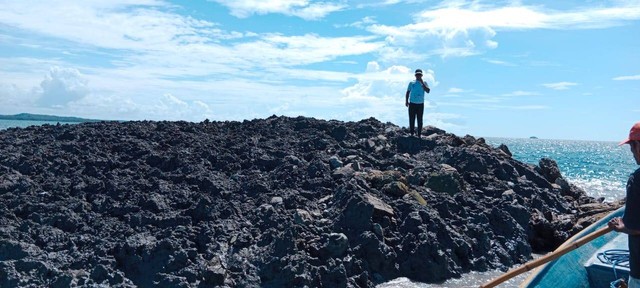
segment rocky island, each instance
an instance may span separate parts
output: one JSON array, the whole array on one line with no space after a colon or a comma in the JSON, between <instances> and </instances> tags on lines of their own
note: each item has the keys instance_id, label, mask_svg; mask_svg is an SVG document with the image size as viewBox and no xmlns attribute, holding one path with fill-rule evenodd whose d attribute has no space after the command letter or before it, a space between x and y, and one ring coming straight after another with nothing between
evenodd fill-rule
<instances>
[{"instance_id":1,"label":"rocky island","mask_svg":"<svg viewBox=\"0 0 640 288\"><path fill-rule=\"evenodd\" d=\"M491 147L481 138L456 136L434 127L426 127L422 138L409 137L405 129L373 119L347 122L273 116L267 119L239 122L106 122L12 128L0 132L0 287L75 287L80 286L145 287L369 287L401 276L433 284L468 272L509 267L531 259L532 252L548 252L606 212L618 208L622 203L605 203L587 196L586 192L565 180L553 159L542 159L537 167L514 160L507 146Z\"/></svg>"},{"instance_id":2,"label":"rocky island","mask_svg":"<svg viewBox=\"0 0 640 288\"><path fill-rule=\"evenodd\" d=\"M9 115L0 115L0 120L10 120L33 121L39 121L62 122L73 122L77 123L84 122L99 122L102 120L80 118L78 117L56 116L52 115L33 114L27 113L19 113L21 114Z\"/></svg>"}]
</instances>

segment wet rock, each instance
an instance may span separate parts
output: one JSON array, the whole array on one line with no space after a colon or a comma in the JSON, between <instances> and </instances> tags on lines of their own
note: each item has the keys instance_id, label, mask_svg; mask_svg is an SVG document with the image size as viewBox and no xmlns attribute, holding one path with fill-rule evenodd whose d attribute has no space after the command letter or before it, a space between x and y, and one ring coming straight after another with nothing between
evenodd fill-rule
<instances>
[{"instance_id":1,"label":"wet rock","mask_svg":"<svg viewBox=\"0 0 640 288\"><path fill-rule=\"evenodd\" d=\"M552 159L546 158L542 158L539 162L539 164L537 168L541 175L545 177L550 183L555 183L558 178L562 178L562 176L556 161Z\"/></svg>"},{"instance_id":2,"label":"wet rock","mask_svg":"<svg viewBox=\"0 0 640 288\"><path fill-rule=\"evenodd\" d=\"M498 149L508 156L511 157L512 157L512 153L508 147L507 145L503 144L502 144L498 146Z\"/></svg>"}]
</instances>

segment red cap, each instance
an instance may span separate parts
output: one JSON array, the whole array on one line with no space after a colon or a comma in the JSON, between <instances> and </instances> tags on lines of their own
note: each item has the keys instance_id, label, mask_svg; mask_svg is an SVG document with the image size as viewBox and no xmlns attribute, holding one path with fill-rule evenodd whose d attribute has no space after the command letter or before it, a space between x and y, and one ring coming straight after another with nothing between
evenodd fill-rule
<instances>
[{"instance_id":1,"label":"red cap","mask_svg":"<svg viewBox=\"0 0 640 288\"><path fill-rule=\"evenodd\" d=\"M629 134L629 137L620 143L618 144L621 145L627 144L631 141L636 140L640 140L640 122L636 123L632 126L632 127Z\"/></svg>"}]
</instances>

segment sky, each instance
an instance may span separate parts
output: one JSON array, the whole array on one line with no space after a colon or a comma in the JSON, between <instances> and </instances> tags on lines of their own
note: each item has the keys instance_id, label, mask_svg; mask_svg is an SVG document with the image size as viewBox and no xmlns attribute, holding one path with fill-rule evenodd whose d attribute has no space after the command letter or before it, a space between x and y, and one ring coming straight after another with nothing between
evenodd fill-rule
<instances>
[{"instance_id":1,"label":"sky","mask_svg":"<svg viewBox=\"0 0 640 288\"><path fill-rule=\"evenodd\" d=\"M502 137L619 141L626 137L632 124L640 120L640 0L495 1L347 0L192 0L188 1L166 0L0 0L0 114L34 113L111 120L134 120L241 121L278 115L357 121L371 117L405 127L409 125L404 96L416 68L425 70L424 78L432 89L425 102L425 123L461 136Z\"/></svg>"}]
</instances>

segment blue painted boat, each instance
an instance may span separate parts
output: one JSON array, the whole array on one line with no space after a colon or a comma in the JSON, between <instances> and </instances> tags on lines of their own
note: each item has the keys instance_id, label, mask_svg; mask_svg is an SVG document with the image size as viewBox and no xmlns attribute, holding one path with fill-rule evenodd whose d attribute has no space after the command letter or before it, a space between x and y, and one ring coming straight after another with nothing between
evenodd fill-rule
<instances>
[{"instance_id":1,"label":"blue painted boat","mask_svg":"<svg viewBox=\"0 0 640 288\"><path fill-rule=\"evenodd\" d=\"M594 287L610 287L611 282L621 278L628 279L629 271L628 267L603 262L601 254L598 258L599 253L609 252L619 250L628 250L628 237L625 233L609 232L587 243L564 255L533 270L532 274L521 284L520 288L539 288L562 287L566 288L579 287L589 288ZM623 217L624 207L611 213L569 239L556 250L566 247L583 237L606 226L609 220L615 217Z\"/></svg>"}]
</instances>

